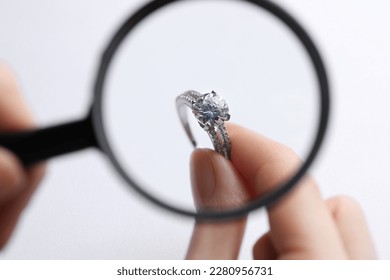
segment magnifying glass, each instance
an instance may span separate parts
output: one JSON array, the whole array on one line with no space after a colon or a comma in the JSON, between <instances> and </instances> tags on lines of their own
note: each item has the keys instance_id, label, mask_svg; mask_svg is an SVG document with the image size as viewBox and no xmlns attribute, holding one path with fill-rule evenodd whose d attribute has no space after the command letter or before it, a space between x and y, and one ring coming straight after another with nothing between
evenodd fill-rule
<instances>
[{"instance_id":1,"label":"magnifying glass","mask_svg":"<svg viewBox=\"0 0 390 280\"><path fill-rule=\"evenodd\" d=\"M216 219L237 217L255 209L271 204L288 192L305 174L318 152L326 132L329 110L329 90L326 72L318 50L302 26L289 14L273 2L262 0L201 1L155 0L141 7L121 25L108 44L101 58L96 77L92 106L84 119L56 126L30 131L0 135L0 144L14 152L26 166L56 156L91 147L97 148L106 155L117 172L129 186L148 200L161 207L183 215L204 219ZM188 141L177 116L175 101L177 96L189 89L193 89L203 93L215 91L222 94L229 103L231 118L235 122L291 146L303 159L301 166L287 181L245 204L236 207L219 209L197 209L193 201L189 179L188 160L193 148ZM194 136L202 146L211 146L210 140L198 125L197 120L188 115Z\"/></svg>"}]
</instances>

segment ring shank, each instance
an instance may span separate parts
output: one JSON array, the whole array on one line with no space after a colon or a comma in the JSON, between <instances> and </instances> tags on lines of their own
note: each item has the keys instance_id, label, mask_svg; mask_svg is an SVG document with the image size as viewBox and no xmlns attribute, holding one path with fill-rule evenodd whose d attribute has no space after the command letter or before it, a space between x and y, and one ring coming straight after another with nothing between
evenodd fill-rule
<instances>
[{"instance_id":1,"label":"ring shank","mask_svg":"<svg viewBox=\"0 0 390 280\"><path fill-rule=\"evenodd\" d=\"M192 102L187 95L197 94L198 93L192 91L188 91L176 97L176 106L179 117L180 120L184 129L194 148L198 147L197 146L197 143L192 133L191 129L189 125L187 111L187 107L191 108L192 106Z\"/></svg>"}]
</instances>

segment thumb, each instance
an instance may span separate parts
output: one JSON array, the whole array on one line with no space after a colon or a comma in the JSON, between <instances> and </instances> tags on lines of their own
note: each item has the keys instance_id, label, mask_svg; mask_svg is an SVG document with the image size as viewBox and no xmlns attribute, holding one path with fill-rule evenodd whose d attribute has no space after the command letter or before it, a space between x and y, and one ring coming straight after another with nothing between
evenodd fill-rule
<instances>
[{"instance_id":1,"label":"thumb","mask_svg":"<svg viewBox=\"0 0 390 280\"><path fill-rule=\"evenodd\" d=\"M248 201L249 197L246 191L243 181L230 162L216 152L206 149L198 149L192 154L191 161L191 180L195 204L198 209L213 211L236 208ZM237 258L245 229L246 217L240 219L219 221L207 221L197 220L195 226L188 251L187 255L187 259L233 259Z\"/></svg>"}]
</instances>

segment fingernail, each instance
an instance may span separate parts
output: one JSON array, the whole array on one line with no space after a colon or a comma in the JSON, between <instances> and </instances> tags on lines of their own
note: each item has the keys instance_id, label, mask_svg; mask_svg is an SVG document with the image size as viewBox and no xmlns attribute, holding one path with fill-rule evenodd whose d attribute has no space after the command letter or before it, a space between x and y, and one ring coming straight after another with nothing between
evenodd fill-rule
<instances>
[{"instance_id":1,"label":"fingernail","mask_svg":"<svg viewBox=\"0 0 390 280\"><path fill-rule=\"evenodd\" d=\"M204 208L213 199L215 192L215 177L214 168L211 159L208 155L209 151L204 149L198 149L193 152L191 158L191 162L190 166L191 174L191 180L193 193L195 204L197 208Z\"/></svg>"}]
</instances>

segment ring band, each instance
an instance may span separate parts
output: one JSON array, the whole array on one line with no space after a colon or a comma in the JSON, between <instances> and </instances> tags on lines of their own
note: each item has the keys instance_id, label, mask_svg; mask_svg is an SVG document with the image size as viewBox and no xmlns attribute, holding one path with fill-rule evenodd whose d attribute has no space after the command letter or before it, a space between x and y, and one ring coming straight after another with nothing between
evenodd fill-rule
<instances>
[{"instance_id":1,"label":"ring band","mask_svg":"<svg viewBox=\"0 0 390 280\"><path fill-rule=\"evenodd\" d=\"M179 117L187 135L195 149L197 146L196 141L191 131L188 121L188 117L186 112L187 106L191 109L199 124L208 134L211 140L215 150L226 158L230 160L231 156L231 146L229 136L223 122L230 120L229 108L225 100L223 99L213 91L209 93L203 94L190 90L179 95L176 99L176 105Z\"/></svg>"}]
</instances>

